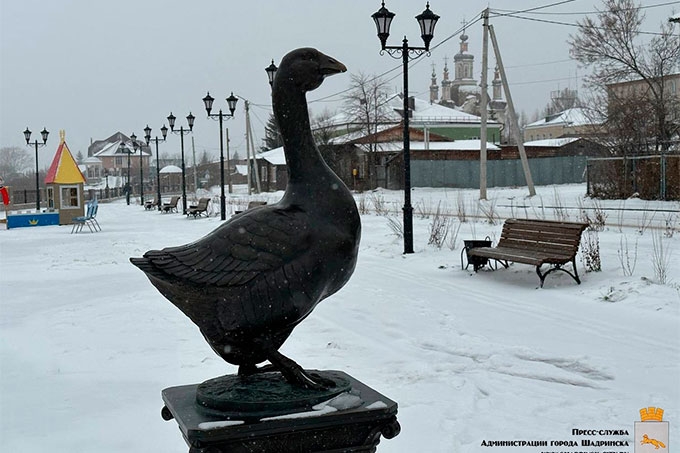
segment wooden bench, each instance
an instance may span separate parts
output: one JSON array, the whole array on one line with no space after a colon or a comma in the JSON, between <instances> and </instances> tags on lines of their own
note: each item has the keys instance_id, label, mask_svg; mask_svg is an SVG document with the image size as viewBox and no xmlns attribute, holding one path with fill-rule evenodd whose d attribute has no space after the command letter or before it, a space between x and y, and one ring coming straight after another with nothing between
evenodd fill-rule
<instances>
[{"instance_id":1,"label":"wooden bench","mask_svg":"<svg viewBox=\"0 0 680 453\"><path fill-rule=\"evenodd\" d=\"M509 262L514 262L532 265L536 265L536 272L540 279L540 287L542 287L546 276L553 271L560 270L566 272L580 285L580 280L578 276L575 258L579 245L582 232L589 226L585 223L539 220L507 219L504 224L501 237L496 247L486 247L472 248L467 251L468 256L481 257L497 260L507 268ZM571 261L573 273L561 267ZM551 266L546 272L540 272L543 265Z\"/></svg>"},{"instance_id":2,"label":"wooden bench","mask_svg":"<svg viewBox=\"0 0 680 453\"><path fill-rule=\"evenodd\" d=\"M144 205L145 210L152 210L157 206L159 205L157 200L152 200L154 201L146 201Z\"/></svg>"},{"instance_id":3,"label":"wooden bench","mask_svg":"<svg viewBox=\"0 0 680 453\"><path fill-rule=\"evenodd\" d=\"M211 200L210 198L200 198L197 205L190 206L186 213L187 217L192 214L194 218L198 217L204 214L208 217L207 208L208 210L208 205Z\"/></svg>"},{"instance_id":4,"label":"wooden bench","mask_svg":"<svg viewBox=\"0 0 680 453\"><path fill-rule=\"evenodd\" d=\"M165 213L175 211L173 212L178 212L177 205L180 198L179 196L173 196L170 202L168 203L163 203L162 206L162 212Z\"/></svg>"}]
</instances>

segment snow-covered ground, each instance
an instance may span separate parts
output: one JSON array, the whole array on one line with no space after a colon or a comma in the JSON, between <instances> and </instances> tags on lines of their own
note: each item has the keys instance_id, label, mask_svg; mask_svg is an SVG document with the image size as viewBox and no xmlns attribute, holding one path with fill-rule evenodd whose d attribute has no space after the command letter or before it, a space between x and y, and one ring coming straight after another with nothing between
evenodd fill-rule
<instances>
[{"instance_id":1,"label":"snow-covered ground","mask_svg":"<svg viewBox=\"0 0 680 453\"><path fill-rule=\"evenodd\" d=\"M344 289L321 304L293 333L281 351L308 368L343 370L399 403L400 436L380 442L379 452L576 451L633 451L633 426L643 406L663 407L675 446L680 425L680 204L637 200L593 202L583 198L584 185L537 187L538 195L528 200L526 189L489 189L489 201L477 207L478 192L468 190L414 189L415 254L403 255L402 241L393 234L389 219L399 219L402 192L382 191L356 195L362 210L363 234L357 271ZM221 224L219 217L188 219L179 214L161 214L119 201L100 205L98 217L102 232L70 235L70 225L0 230L0 443L6 452L187 452L176 423L162 421L160 391L166 387L198 382L236 370L214 354L190 320L164 299L128 260L150 249L192 242ZM460 269L462 239L499 237L501 222L490 224L487 217L577 218L580 205L607 215L605 229L598 234L603 271L587 273L579 256L580 286L564 273L552 273L541 290L533 267L519 264L492 272ZM491 441L578 441L582 439L627 441L629 448L485 447ZM420 214L439 208L453 214L449 237L441 249L427 244L433 217ZM660 242L668 254L666 284L659 284L652 263ZM572 434L572 430L626 430L629 435L593 436ZM631 263L632 275L624 275L621 257ZM386 206L387 216L373 213L374 204ZM274 201L282 194L256 195ZM464 209L468 222L458 222Z\"/></svg>"}]
</instances>

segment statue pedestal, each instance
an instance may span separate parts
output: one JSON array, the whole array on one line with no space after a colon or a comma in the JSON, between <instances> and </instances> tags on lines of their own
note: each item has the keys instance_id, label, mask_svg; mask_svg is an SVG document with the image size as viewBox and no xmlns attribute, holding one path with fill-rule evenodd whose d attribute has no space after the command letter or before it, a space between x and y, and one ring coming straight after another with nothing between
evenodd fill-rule
<instances>
[{"instance_id":1,"label":"statue pedestal","mask_svg":"<svg viewBox=\"0 0 680 453\"><path fill-rule=\"evenodd\" d=\"M400 428L397 418L397 403L379 393L348 375L338 371L331 371L349 381L351 389L328 402L315 405L314 409L269 417L258 414L257 420L231 415L218 415L215 411L203 409L196 401L196 392L199 384L167 388L162 391L162 397L165 404L161 413L165 420L175 419L189 447L189 453L262 453L275 452L279 453L296 452L375 452L381 436L390 439L399 434Z\"/></svg>"}]
</instances>

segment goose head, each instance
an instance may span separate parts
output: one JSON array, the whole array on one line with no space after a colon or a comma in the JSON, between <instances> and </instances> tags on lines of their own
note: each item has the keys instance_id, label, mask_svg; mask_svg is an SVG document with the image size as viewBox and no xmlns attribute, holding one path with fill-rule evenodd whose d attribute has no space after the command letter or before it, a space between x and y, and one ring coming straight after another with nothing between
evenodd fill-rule
<instances>
[{"instance_id":1,"label":"goose head","mask_svg":"<svg viewBox=\"0 0 680 453\"><path fill-rule=\"evenodd\" d=\"M347 69L344 64L329 56L313 48L299 48L288 53L282 60L275 76L274 85L285 85L290 90L290 84L304 92L312 91L321 85L325 77L339 73L346 72Z\"/></svg>"}]
</instances>

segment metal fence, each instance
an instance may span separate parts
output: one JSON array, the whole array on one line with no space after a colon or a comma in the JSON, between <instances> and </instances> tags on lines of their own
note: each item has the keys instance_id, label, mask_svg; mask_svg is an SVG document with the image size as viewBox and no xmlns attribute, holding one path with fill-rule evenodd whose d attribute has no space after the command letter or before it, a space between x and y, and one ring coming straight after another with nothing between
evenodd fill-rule
<instances>
[{"instance_id":1,"label":"metal fence","mask_svg":"<svg viewBox=\"0 0 680 453\"><path fill-rule=\"evenodd\" d=\"M35 208L36 198L36 189L13 189L10 187L9 193L11 206L18 209ZM89 189L85 191L85 199L91 199L96 198L100 200L112 199L125 196L125 192L124 188L110 188L108 189ZM47 207L48 199L45 188L40 188L40 195L41 207Z\"/></svg>"},{"instance_id":2,"label":"metal fence","mask_svg":"<svg viewBox=\"0 0 680 453\"><path fill-rule=\"evenodd\" d=\"M479 182L480 164L478 160L411 160L412 187L436 187L479 188ZM586 156L564 156L560 157L529 158L529 166L534 184L541 185L580 183L585 181ZM524 186L526 182L520 159L510 159L506 160L487 160L487 187L501 187Z\"/></svg>"},{"instance_id":3,"label":"metal fence","mask_svg":"<svg viewBox=\"0 0 680 453\"><path fill-rule=\"evenodd\" d=\"M617 199L628 198L635 195L642 199L655 200L680 200L680 155L652 155L644 156L601 158L591 158L587 160L587 194L593 197L609 199Z\"/></svg>"}]
</instances>

